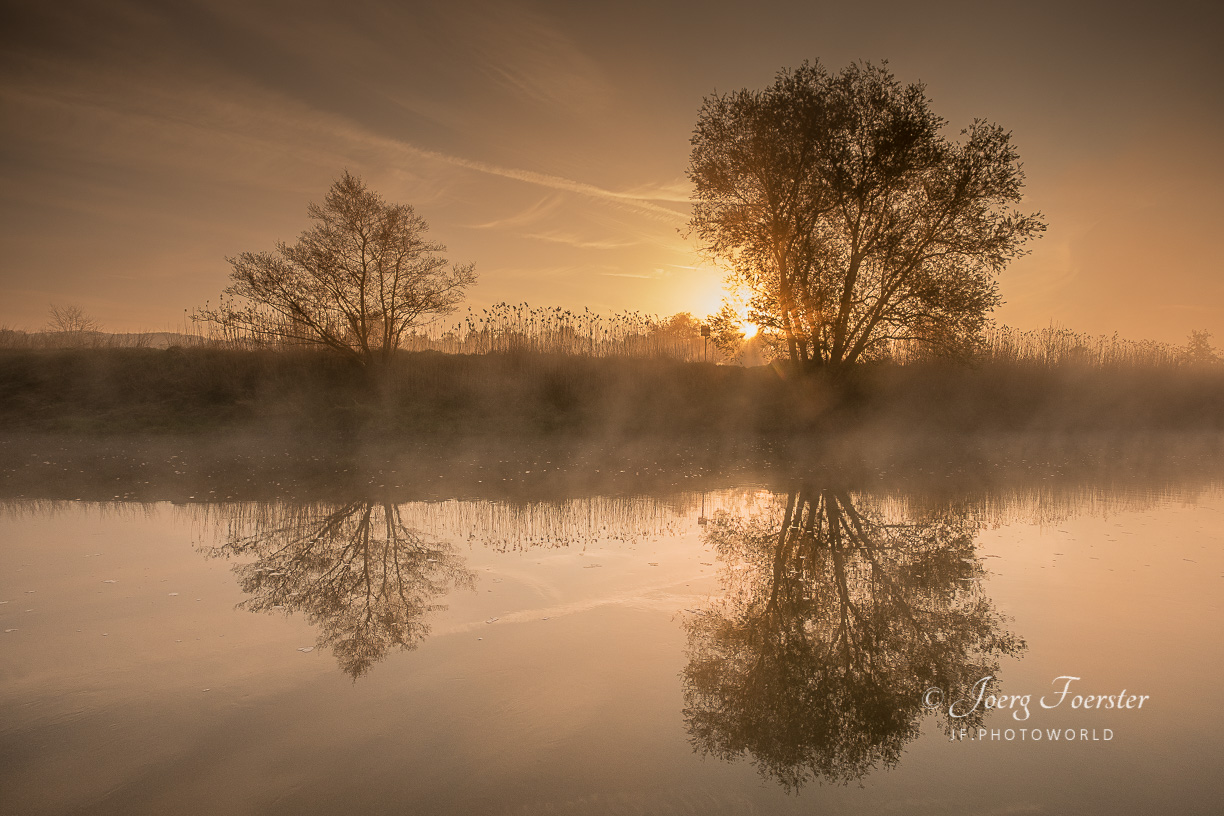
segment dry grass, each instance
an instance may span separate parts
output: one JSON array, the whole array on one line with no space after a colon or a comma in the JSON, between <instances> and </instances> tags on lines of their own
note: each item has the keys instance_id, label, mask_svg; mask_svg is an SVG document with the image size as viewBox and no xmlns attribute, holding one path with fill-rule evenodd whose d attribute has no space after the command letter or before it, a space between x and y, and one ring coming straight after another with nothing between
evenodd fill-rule
<instances>
[{"instance_id":1,"label":"dry grass","mask_svg":"<svg viewBox=\"0 0 1224 816\"><path fill-rule=\"evenodd\" d=\"M1128 340L1117 335L1091 335L1054 325L1038 330L1022 330L1006 326L992 325L986 329L980 341L969 355L967 362L977 366L1029 366L1045 368L1098 368L1102 369L1175 368L1219 361L1210 353L1195 352L1191 347L1148 340ZM933 358L922 345L910 343L894 343L886 351L885 360L899 364L930 362Z\"/></svg>"},{"instance_id":2,"label":"dry grass","mask_svg":"<svg viewBox=\"0 0 1224 816\"><path fill-rule=\"evenodd\" d=\"M580 312L554 307L533 307L525 303L515 304L501 303L479 311L469 309L459 321L438 320L407 335L401 343L402 351L434 351L452 354L483 354L526 353L600 358L619 357L724 363L730 361L714 346L706 343L699 333L701 325L691 314L683 313L666 318L637 312L619 312L604 316L586 309ZM197 323L197 335L201 341L229 348L256 348L285 347L280 341L273 343L217 324Z\"/></svg>"},{"instance_id":3,"label":"dry grass","mask_svg":"<svg viewBox=\"0 0 1224 816\"><path fill-rule=\"evenodd\" d=\"M558 308L502 303L477 311L469 309L459 321L438 320L406 336L401 347L404 352L432 351L460 355L507 354L563 355L572 357L654 359L734 365L740 356L726 353L700 336L702 322L686 312L667 317L629 311L602 315L585 308L580 312ZM1148 340L1128 340L1117 335L1091 335L1054 325L1036 331L992 324L963 361L972 366L1027 366L1045 368L1155 369L1218 364L1222 362L1207 342L1207 332L1192 332L1190 342L1184 346ZM113 334L97 331L26 331L0 328L0 349L164 348L168 345L221 349L299 351L313 347L260 338L206 321L194 321L176 331ZM876 362L905 365L938 363L940 357L918 342L892 342ZM756 343L766 352L779 353L781 346L764 340Z\"/></svg>"}]
</instances>

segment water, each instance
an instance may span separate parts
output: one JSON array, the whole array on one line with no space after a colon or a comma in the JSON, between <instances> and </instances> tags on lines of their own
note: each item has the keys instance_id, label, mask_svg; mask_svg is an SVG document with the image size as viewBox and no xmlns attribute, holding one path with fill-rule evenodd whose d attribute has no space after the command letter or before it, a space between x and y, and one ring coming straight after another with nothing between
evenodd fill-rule
<instances>
[{"instance_id":1,"label":"water","mask_svg":"<svg viewBox=\"0 0 1224 816\"><path fill-rule=\"evenodd\" d=\"M933 477L853 490L827 473L796 480L732 480L699 492L678 487L529 501L480 499L411 501L378 492L331 501L109 502L9 499L0 519L0 811L24 813L788 813L1215 812L1224 794L1218 767L1224 722L1216 701L1224 623L1224 489L1215 477L1115 484L1030 477L981 489L932 487ZM1092 710L1072 706L1084 694L1107 699ZM984 677L983 705L968 713Z\"/></svg>"}]
</instances>

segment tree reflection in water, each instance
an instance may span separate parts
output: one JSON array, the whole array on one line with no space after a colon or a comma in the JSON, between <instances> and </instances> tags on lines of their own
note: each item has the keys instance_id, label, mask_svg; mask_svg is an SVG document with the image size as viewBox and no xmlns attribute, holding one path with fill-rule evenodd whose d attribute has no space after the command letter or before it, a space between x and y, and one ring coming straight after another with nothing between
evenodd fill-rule
<instances>
[{"instance_id":1,"label":"tree reflection in water","mask_svg":"<svg viewBox=\"0 0 1224 816\"><path fill-rule=\"evenodd\" d=\"M453 546L430 540L403 523L399 507L389 502L358 501L342 505L295 507L263 505L231 521L227 540L211 552L215 555L248 559L233 566L242 590L250 596L239 607L252 611L282 610L301 613L319 630L317 646L330 648L342 669L356 680L394 648L411 650L429 634L428 614L445 607L437 603L452 587L472 588L475 578Z\"/></svg>"},{"instance_id":2,"label":"tree reflection in water","mask_svg":"<svg viewBox=\"0 0 1224 816\"><path fill-rule=\"evenodd\" d=\"M904 746L920 733L924 692L935 687L951 695L998 671L999 656L1020 654L1024 641L1005 630L1005 621L980 590L984 570L974 551L978 524L951 510L919 514L890 511L888 504L834 489L804 489L774 499L766 511L746 515L720 514L711 519L704 536L721 560L726 591L723 598L687 621L688 663L683 673L686 724L695 749L726 760L749 755L761 772L793 791L813 780L844 783L897 762ZM980 716L952 720L944 704L940 718L944 730L980 725Z\"/></svg>"},{"instance_id":3,"label":"tree reflection in water","mask_svg":"<svg viewBox=\"0 0 1224 816\"><path fill-rule=\"evenodd\" d=\"M244 504L202 508L210 530L221 530L223 544L201 547L207 555L239 561L233 568L248 599L238 605L250 611L302 612L320 631L317 644L334 651L342 669L356 679L394 648L412 649L429 635L428 617L451 588L473 588L476 576L448 541L468 540L501 552L546 547L572 547L598 541L623 541L675 533L677 522L697 499L694 493L680 496L600 496L523 504L483 501L414 502L399 504L387 499L296 506L280 504ZM426 537L421 529L438 533Z\"/></svg>"}]
</instances>

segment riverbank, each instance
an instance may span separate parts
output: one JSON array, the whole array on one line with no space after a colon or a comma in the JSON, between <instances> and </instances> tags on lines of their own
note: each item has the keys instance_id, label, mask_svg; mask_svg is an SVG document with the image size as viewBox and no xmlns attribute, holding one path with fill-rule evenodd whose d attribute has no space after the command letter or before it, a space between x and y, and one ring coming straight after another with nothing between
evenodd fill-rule
<instances>
[{"instance_id":1,"label":"riverbank","mask_svg":"<svg viewBox=\"0 0 1224 816\"><path fill-rule=\"evenodd\" d=\"M458 355L429 352L403 354L379 376L323 354L198 348L132 349L3 350L0 354L0 423L9 434L74 434L86 437L238 434L384 442L453 438L536 439L559 437L599 440L656 438L750 439L876 431L882 434L1224 432L1224 367L1050 367L1021 363L973 367L939 363L864 366L842 379L792 377L780 365L747 368L666 360L533 354Z\"/></svg>"}]
</instances>

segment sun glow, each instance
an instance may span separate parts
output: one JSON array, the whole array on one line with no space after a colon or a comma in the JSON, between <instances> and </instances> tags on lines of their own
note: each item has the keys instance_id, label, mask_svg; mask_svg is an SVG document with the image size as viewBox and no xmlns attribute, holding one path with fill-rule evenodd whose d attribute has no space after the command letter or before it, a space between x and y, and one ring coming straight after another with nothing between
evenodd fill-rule
<instances>
[{"instance_id":1,"label":"sun glow","mask_svg":"<svg viewBox=\"0 0 1224 816\"><path fill-rule=\"evenodd\" d=\"M703 313L711 317L720 311L724 305L730 305L734 311L745 340L755 337L760 331L761 327L747 318L747 310L745 304L745 293L736 288L729 288L725 282L726 274L724 270L707 267L696 266L687 268L704 279L704 285L690 286L683 292L688 303L692 304L692 313L699 316Z\"/></svg>"}]
</instances>

